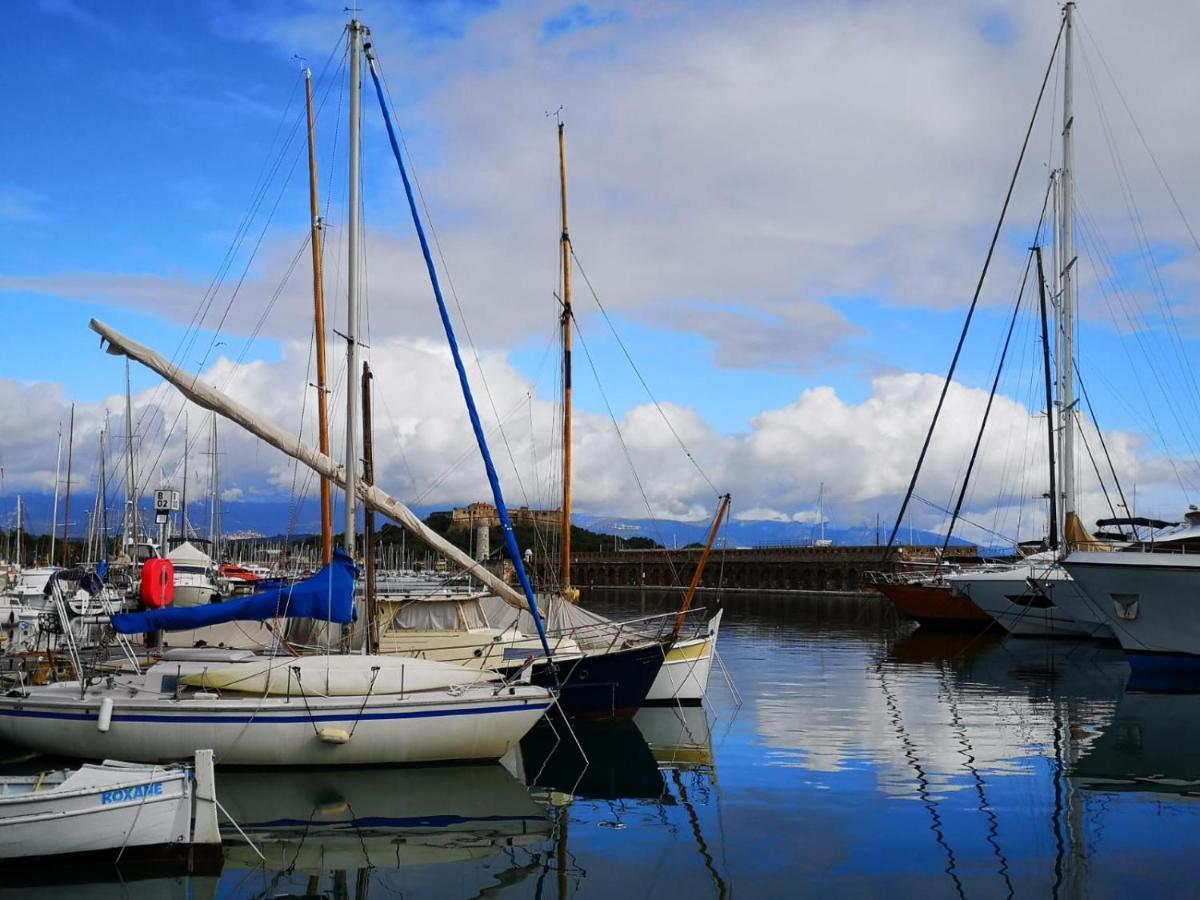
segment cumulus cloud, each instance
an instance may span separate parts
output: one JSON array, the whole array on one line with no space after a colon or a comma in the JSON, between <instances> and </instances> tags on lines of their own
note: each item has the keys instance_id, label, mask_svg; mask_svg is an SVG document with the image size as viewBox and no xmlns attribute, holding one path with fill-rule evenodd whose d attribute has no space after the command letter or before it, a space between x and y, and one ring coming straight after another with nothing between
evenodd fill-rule
<instances>
[{"instance_id":1,"label":"cumulus cloud","mask_svg":"<svg viewBox=\"0 0 1200 900\"><path fill-rule=\"evenodd\" d=\"M816 498L821 489L826 520L844 526L891 519L906 485L942 383L933 376L907 373L877 377L869 397L851 404L827 386L805 391L790 404L755 415L747 432L723 436L690 407L662 404L663 415L651 404L636 406L619 418L619 433L609 419L585 412L577 416L574 448L577 508L580 513L701 520L711 515L716 491L732 491L735 516L742 520L817 521ZM437 343L414 339L392 339L372 345L377 483L412 504L447 506L488 497L489 492L447 351ZM486 430L510 503L552 508L559 502L558 410L500 355L482 356L487 390L478 372L472 372ZM1045 526L1045 426L1040 411L997 397L965 509L967 519L1006 534L1036 538ZM171 387L161 386L134 396L138 470L144 491L181 481L185 417L191 442L189 461L193 497L209 483L210 431L208 414L186 405ZM316 445L308 345L287 343L281 361L241 363L221 358L201 378L220 388L267 419ZM58 423L66 421L67 403L58 386L0 381L0 411L23 425L0 433L8 490L52 488ZM942 527L961 481L987 394L953 384L917 492L930 503L914 502L911 518L918 528ZM218 425L219 460L224 499L244 501L314 497L314 478L276 451L223 421ZM1146 441L1137 435L1112 430L1105 438L1125 484L1137 483L1140 511L1159 503L1165 512L1179 512L1174 463L1153 455ZM77 484L95 476L95 435L106 419L104 407L79 404L76 409ZM114 493L120 494L123 397L114 396L107 402ZM1098 487L1081 460L1082 510L1092 518L1108 513ZM334 398L333 456L343 458L342 376L338 374ZM964 526L964 535L980 540L987 534Z\"/></svg>"}]
</instances>

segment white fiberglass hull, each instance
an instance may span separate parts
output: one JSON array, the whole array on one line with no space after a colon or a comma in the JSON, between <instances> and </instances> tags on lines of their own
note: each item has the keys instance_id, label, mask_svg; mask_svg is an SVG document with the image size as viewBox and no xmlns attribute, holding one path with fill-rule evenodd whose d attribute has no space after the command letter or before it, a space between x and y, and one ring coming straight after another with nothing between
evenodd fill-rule
<instances>
[{"instance_id":1,"label":"white fiberglass hull","mask_svg":"<svg viewBox=\"0 0 1200 900\"><path fill-rule=\"evenodd\" d=\"M234 699L187 695L180 700L147 693L131 696L126 688L90 687L81 700L77 682L30 689L25 696L0 696L0 740L51 754L83 758L119 758L147 763L184 759L200 748L212 748L218 765L291 766L328 766L500 759L542 717L554 700L545 689L520 684L495 694L494 686L478 685L459 690L429 692L429 696L376 695L367 697L277 697ZM112 700L111 724L106 733L99 730L102 702Z\"/></svg>"},{"instance_id":2,"label":"white fiberglass hull","mask_svg":"<svg viewBox=\"0 0 1200 900\"><path fill-rule=\"evenodd\" d=\"M1093 609L1106 617L1123 649L1134 654L1170 654L1200 656L1200 556L1162 553L1116 553L1074 552L1067 558L1065 566L1088 597Z\"/></svg>"},{"instance_id":3,"label":"white fiberglass hull","mask_svg":"<svg viewBox=\"0 0 1200 900\"><path fill-rule=\"evenodd\" d=\"M646 698L647 703L677 702L691 704L700 703L705 696L714 656L723 610L719 610L708 623L708 632L703 636L678 642L666 652L663 664Z\"/></svg>"},{"instance_id":4,"label":"white fiberglass hull","mask_svg":"<svg viewBox=\"0 0 1200 900\"><path fill-rule=\"evenodd\" d=\"M107 763L103 765L87 765L55 784L32 783L37 776L8 777L0 787L0 859L78 854L128 848L190 843L193 839L192 819L194 786L187 768L132 766ZM215 809L210 830L216 838ZM211 792L211 765L208 784Z\"/></svg>"},{"instance_id":5,"label":"white fiberglass hull","mask_svg":"<svg viewBox=\"0 0 1200 900\"><path fill-rule=\"evenodd\" d=\"M181 607L191 607L208 605L213 602L214 597L219 598L219 591L216 585L208 579L177 575L174 585L174 592L173 605Z\"/></svg>"},{"instance_id":6,"label":"white fiberglass hull","mask_svg":"<svg viewBox=\"0 0 1200 900\"><path fill-rule=\"evenodd\" d=\"M967 597L1011 634L1025 636L1064 637L1088 637L1088 630L1077 622L1048 594L1029 581L1053 570L1050 566L1025 562L1007 569L960 573L946 578L953 594ZM1068 590L1069 581L1055 583L1054 598Z\"/></svg>"}]
</instances>

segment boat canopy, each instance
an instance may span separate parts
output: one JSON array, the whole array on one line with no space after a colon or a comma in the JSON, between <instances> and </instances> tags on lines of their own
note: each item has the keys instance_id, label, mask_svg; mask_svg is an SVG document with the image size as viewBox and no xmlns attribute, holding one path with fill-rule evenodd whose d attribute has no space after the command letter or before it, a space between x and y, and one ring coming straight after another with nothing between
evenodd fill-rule
<instances>
[{"instance_id":1,"label":"boat canopy","mask_svg":"<svg viewBox=\"0 0 1200 900\"><path fill-rule=\"evenodd\" d=\"M1111 526L1138 526L1156 529L1161 529L1178 526L1180 522L1171 522L1139 516L1137 517L1122 517L1099 519L1096 523L1099 528Z\"/></svg>"},{"instance_id":2,"label":"boat canopy","mask_svg":"<svg viewBox=\"0 0 1200 900\"><path fill-rule=\"evenodd\" d=\"M335 550L332 561L312 577L281 588L265 591L246 598L192 607L171 607L112 616L112 625L119 633L132 634L161 630L168 631L187 630L234 621L261 621L276 617L305 618L347 624L354 620L353 598L357 571L352 559L340 548Z\"/></svg>"}]
</instances>

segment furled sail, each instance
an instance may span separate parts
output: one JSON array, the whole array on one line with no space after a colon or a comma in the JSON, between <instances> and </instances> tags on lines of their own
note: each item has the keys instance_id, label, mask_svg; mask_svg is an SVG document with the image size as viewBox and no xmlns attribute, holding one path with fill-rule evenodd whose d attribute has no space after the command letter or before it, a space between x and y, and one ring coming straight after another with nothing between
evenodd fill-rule
<instances>
[{"instance_id":1,"label":"furled sail","mask_svg":"<svg viewBox=\"0 0 1200 900\"><path fill-rule=\"evenodd\" d=\"M345 624L352 623L354 616L353 600L357 571L353 561L343 550L337 548L331 562L314 575L296 583L241 599L190 607L168 607L112 616L112 624L116 631L126 634L194 629L234 621L262 621L277 617L306 618Z\"/></svg>"},{"instance_id":2,"label":"furled sail","mask_svg":"<svg viewBox=\"0 0 1200 900\"><path fill-rule=\"evenodd\" d=\"M263 420L253 412L215 389L202 383L198 377L171 363L159 353L128 338L100 321L92 319L89 327L107 341L109 353L126 356L150 368L172 384L191 401L226 418L332 481L340 488L345 487L345 472L343 467L279 427ZM389 518L457 565L512 606L525 610L530 609L524 596L463 551L426 526L411 509L375 486L360 481L356 485L357 495L368 505Z\"/></svg>"}]
</instances>

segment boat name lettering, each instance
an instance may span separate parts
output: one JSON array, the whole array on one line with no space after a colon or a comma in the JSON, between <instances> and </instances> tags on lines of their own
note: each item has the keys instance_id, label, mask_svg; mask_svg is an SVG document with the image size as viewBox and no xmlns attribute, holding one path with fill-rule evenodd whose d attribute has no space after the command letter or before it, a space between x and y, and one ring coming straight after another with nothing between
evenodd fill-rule
<instances>
[{"instance_id":1,"label":"boat name lettering","mask_svg":"<svg viewBox=\"0 0 1200 900\"><path fill-rule=\"evenodd\" d=\"M160 796L163 792L163 785L161 782L152 784L140 785L103 792L101 796L101 805L138 800L152 796Z\"/></svg>"}]
</instances>

